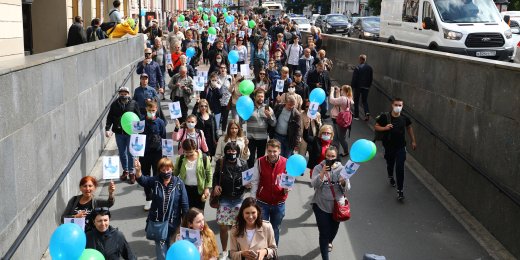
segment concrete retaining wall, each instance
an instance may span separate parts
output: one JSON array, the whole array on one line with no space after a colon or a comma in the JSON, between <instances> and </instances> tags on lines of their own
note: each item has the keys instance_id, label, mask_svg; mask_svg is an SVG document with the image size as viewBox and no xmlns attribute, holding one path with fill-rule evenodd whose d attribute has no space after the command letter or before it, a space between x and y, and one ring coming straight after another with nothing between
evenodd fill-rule
<instances>
[{"instance_id":1,"label":"concrete retaining wall","mask_svg":"<svg viewBox=\"0 0 520 260\"><path fill-rule=\"evenodd\" d=\"M357 65L358 56L363 53L368 55L368 63L374 68L374 83L369 96L370 109L373 115L390 110L389 98L384 93L392 97L398 96L404 99L406 112L415 117L414 124L418 146L417 152L410 151L417 160L446 188L516 257L520 259L520 207L496 188L459 156L455 152L460 153L484 172L493 180L502 185L513 195L520 198L520 93L520 65L505 63L375 42L325 35L323 45L335 65L331 76L341 84L350 84L353 67ZM444 139L452 146L453 150L449 147L432 133L436 133Z\"/></svg>"},{"instance_id":2,"label":"concrete retaining wall","mask_svg":"<svg viewBox=\"0 0 520 260\"><path fill-rule=\"evenodd\" d=\"M53 51L27 57L0 62L0 123L0 202L0 256L4 255L50 189L78 148L123 80L141 57L143 48L143 37L133 37L128 39L114 40L106 40ZM103 123L97 130L65 180L17 251L13 259L40 259L48 246L51 234L60 223L60 217L69 199L74 195L79 194L79 181L83 176L88 175L103 149L105 143ZM126 87L138 86L138 77L134 72Z\"/></svg>"}]
</instances>

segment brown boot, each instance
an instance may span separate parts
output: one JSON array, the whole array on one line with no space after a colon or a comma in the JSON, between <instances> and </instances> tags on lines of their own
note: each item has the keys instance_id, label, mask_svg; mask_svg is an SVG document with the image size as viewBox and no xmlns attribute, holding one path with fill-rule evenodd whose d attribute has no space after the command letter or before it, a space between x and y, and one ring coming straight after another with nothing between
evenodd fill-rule
<instances>
[{"instance_id":1,"label":"brown boot","mask_svg":"<svg viewBox=\"0 0 520 260\"><path fill-rule=\"evenodd\" d=\"M123 173L120 177L121 182L122 181L126 181L128 177L129 173L128 171L123 171Z\"/></svg>"},{"instance_id":2,"label":"brown boot","mask_svg":"<svg viewBox=\"0 0 520 260\"><path fill-rule=\"evenodd\" d=\"M136 180L135 174L130 174L129 177L130 177L129 180L129 184L135 184Z\"/></svg>"}]
</instances>

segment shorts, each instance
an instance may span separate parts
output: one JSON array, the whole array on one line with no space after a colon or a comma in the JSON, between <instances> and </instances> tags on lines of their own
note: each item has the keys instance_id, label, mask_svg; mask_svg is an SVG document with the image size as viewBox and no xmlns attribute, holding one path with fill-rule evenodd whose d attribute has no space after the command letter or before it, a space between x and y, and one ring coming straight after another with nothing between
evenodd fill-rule
<instances>
[{"instance_id":1,"label":"shorts","mask_svg":"<svg viewBox=\"0 0 520 260\"><path fill-rule=\"evenodd\" d=\"M224 225L231 226L236 224L236 218L238 214L243 200L242 198L234 199L227 199L224 198L220 199L220 205L218 209L216 214L217 222L220 225Z\"/></svg>"}]
</instances>

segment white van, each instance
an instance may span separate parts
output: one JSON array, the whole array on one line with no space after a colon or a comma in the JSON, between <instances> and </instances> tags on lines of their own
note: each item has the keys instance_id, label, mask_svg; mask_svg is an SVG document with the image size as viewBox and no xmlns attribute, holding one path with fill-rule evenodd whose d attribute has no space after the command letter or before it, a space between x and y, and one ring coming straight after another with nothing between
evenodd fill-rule
<instances>
[{"instance_id":1,"label":"white van","mask_svg":"<svg viewBox=\"0 0 520 260\"><path fill-rule=\"evenodd\" d=\"M381 6L381 26L380 37L381 41L461 54L503 60L509 60L513 52L514 45L511 39L512 35L511 31L500 15L492 0L383 0Z\"/></svg>"}]
</instances>

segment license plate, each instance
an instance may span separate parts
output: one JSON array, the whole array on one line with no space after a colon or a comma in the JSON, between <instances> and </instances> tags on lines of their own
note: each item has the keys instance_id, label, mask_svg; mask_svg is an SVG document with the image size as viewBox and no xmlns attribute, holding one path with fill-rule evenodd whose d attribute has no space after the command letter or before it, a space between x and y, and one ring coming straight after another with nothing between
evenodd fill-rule
<instances>
[{"instance_id":1,"label":"license plate","mask_svg":"<svg viewBox=\"0 0 520 260\"><path fill-rule=\"evenodd\" d=\"M346 30L344 29L337 29L338 32L344 32Z\"/></svg>"},{"instance_id":2,"label":"license plate","mask_svg":"<svg viewBox=\"0 0 520 260\"><path fill-rule=\"evenodd\" d=\"M483 57L496 56L496 51L479 51L481 52L476 52L476 56L479 57Z\"/></svg>"}]
</instances>

